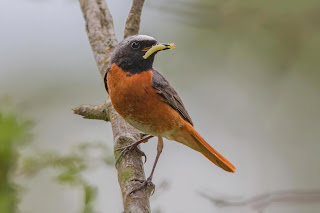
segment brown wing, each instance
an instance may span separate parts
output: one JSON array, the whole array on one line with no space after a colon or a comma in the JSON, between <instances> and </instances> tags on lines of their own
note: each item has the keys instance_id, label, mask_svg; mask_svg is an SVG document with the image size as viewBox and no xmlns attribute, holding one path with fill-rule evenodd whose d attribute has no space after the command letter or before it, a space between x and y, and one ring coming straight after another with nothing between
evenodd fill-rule
<instances>
[{"instance_id":1,"label":"brown wing","mask_svg":"<svg viewBox=\"0 0 320 213\"><path fill-rule=\"evenodd\" d=\"M168 104L175 110L188 122L192 125L193 125L193 123L187 111L186 110L182 101L175 90L173 88L165 78L165 77L161 75L158 71L153 69L153 73L152 84L153 88L159 91L159 94L167 104Z\"/></svg>"}]
</instances>

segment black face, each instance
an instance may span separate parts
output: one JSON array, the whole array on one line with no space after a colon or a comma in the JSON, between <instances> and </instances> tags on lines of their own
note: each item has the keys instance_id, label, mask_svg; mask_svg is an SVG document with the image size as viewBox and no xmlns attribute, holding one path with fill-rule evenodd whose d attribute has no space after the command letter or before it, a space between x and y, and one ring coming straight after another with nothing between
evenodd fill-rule
<instances>
[{"instance_id":1,"label":"black face","mask_svg":"<svg viewBox=\"0 0 320 213\"><path fill-rule=\"evenodd\" d=\"M111 57L111 63L115 63L125 71L134 74L143 72L151 69L154 59L155 54L153 54L146 59L142 58L146 52L146 48L152 47L154 45L158 43L154 38L147 36L138 35L136 36L132 36L127 38L119 43L115 49Z\"/></svg>"}]
</instances>

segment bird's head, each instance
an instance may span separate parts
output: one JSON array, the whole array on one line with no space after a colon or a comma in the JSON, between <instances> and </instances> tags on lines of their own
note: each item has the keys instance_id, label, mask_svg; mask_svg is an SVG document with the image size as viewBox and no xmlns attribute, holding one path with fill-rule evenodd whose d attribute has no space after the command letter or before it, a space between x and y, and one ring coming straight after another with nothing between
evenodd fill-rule
<instances>
[{"instance_id":1,"label":"bird's head","mask_svg":"<svg viewBox=\"0 0 320 213\"><path fill-rule=\"evenodd\" d=\"M121 41L115 49L111 57L111 64L115 63L124 70L129 72L138 73L151 69L154 59L156 53L162 50L172 49L176 46L172 42L171 44L159 43L152 37L144 35L134 35L136 36L131 36Z\"/></svg>"}]
</instances>

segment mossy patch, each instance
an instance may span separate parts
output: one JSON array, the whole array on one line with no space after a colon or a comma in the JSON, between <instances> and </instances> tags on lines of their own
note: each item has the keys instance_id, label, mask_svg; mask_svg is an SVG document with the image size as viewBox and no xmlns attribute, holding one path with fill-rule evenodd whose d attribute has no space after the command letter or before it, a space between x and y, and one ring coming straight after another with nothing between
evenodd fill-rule
<instances>
[{"instance_id":1,"label":"mossy patch","mask_svg":"<svg viewBox=\"0 0 320 213\"><path fill-rule=\"evenodd\" d=\"M121 182L125 182L127 181L134 176L134 173L132 169L128 168L127 169L121 172L118 177L119 177L119 181Z\"/></svg>"}]
</instances>

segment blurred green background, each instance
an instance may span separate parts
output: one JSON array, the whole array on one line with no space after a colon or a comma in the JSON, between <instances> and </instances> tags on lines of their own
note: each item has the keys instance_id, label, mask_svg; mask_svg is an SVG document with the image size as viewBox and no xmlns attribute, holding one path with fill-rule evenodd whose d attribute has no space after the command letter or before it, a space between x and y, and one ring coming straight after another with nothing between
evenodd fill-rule
<instances>
[{"instance_id":1,"label":"blurred green background","mask_svg":"<svg viewBox=\"0 0 320 213\"><path fill-rule=\"evenodd\" d=\"M154 184L167 183L165 190L157 190L151 201L152 208L159 212L174 213L209 212L228 212L249 213L258 211L248 207L219 208L200 196L199 191L217 197L247 198L258 194L282 190L311 190L320 189L320 166L319 162L320 140L320 1L277 0L197 0L146 0L143 11L140 32L154 37L161 42L174 42L178 45L174 51L159 53L156 58L155 67L164 74L179 93L197 128L204 138L234 164L238 171L234 174L228 174L214 166L200 154L179 144L167 141L154 177ZM82 104L100 104L107 98L102 80L97 69L85 30L83 18L77 0L2 0L0 4L0 157L0 212L13 212L15 208L24 213L78 213L90 208L87 212L122 212L122 202L115 169L109 155L113 150L106 151L101 158L102 166L87 160L100 156L99 151L112 147L112 134L110 125L102 121L86 120L74 114L71 109ZM262 212L283 213L315 213L320 211L320 200L310 203L298 202L271 205ZM131 5L129 0L116 1L110 0L108 4L114 19L115 28L118 39L122 39L125 20ZM149 159L145 166L148 175L156 152L155 140L142 146ZM30 164L37 170L31 178L26 178L31 170L17 169L18 165L34 160L38 154L41 159ZM81 155L84 144L99 144L86 155ZM91 194L96 200L91 204ZM28 156L27 160L20 156Z\"/></svg>"}]
</instances>

